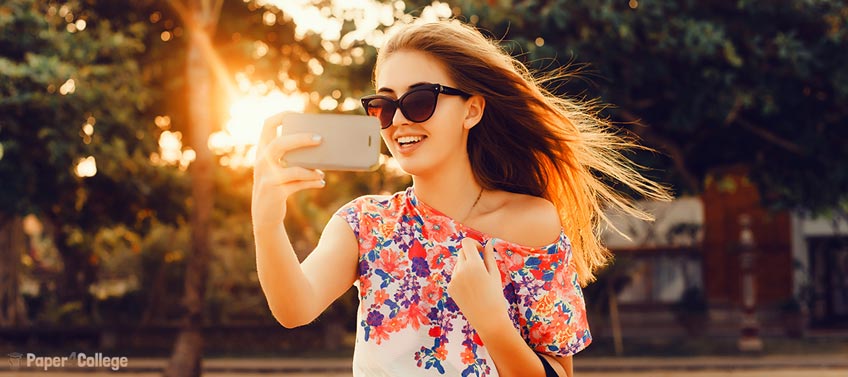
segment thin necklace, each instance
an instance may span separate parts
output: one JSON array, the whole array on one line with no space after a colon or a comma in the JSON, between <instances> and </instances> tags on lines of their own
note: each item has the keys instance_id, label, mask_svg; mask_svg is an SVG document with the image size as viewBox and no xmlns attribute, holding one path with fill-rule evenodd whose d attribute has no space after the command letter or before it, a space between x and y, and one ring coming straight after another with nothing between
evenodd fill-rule
<instances>
[{"instance_id":1,"label":"thin necklace","mask_svg":"<svg viewBox=\"0 0 848 377\"><path fill-rule=\"evenodd\" d=\"M475 208L479 201L482 195L484 189L481 186L481 189L477 197L472 206L469 210L465 217L460 221L458 222L464 224L467 219L471 214L474 208Z\"/></svg>"}]
</instances>

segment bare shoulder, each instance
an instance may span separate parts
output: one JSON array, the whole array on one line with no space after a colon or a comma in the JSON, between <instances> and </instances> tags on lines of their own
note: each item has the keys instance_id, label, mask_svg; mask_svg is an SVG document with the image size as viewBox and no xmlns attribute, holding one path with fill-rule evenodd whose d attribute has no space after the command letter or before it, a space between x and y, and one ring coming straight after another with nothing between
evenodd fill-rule
<instances>
[{"instance_id":1,"label":"bare shoulder","mask_svg":"<svg viewBox=\"0 0 848 377\"><path fill-rule=\"evenodd\" d=\"M502 192L503 204L499 213L504 225L509 229L504 229L505 239L526 246L537 247L549 245L558 239L561 233L561 224L558 212L554 204L546 199L534 196L514 193Z\"/></svg>"}]
</instances>

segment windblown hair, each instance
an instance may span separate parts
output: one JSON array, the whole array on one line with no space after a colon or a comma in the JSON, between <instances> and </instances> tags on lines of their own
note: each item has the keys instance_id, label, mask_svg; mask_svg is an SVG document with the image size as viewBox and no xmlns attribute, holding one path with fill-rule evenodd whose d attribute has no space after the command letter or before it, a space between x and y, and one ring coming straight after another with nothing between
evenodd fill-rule
<instances>
[{"instance_id":1,"label":"windblown hair","mask_svg":"<svg viewBox=\"0 0 848 377\"><path fill-rule=\"evenodd\" d=\"M669 200L670 196L664 187L639 174L636 170L638 166L623 155L622 151L639 147L633 139L623 136L612 127L609 121L599 117L597 103L557 97L543 87L543 83L564 77L563 70L543 78L535 76L529 69L499 46L498 42L488 38L475 28L455 20L405 26L390 36L378 53L375 76L381 65L394 52L408 50L423 52L440 61L457 87L469 93L482 96L487 101L482 119L469 133L467 147L473 173L482 187L546 198L556 206L563 227L572 242L573 258L581 286L595 280L595 272L609 261L611 254L599 241L603 224L611 225L603 210L607 208L620 210L639 219L652 220L652 216L633 206L631 201L602 181L603 177L622 183L648 199Z\"/></svg>"}]
</instances>

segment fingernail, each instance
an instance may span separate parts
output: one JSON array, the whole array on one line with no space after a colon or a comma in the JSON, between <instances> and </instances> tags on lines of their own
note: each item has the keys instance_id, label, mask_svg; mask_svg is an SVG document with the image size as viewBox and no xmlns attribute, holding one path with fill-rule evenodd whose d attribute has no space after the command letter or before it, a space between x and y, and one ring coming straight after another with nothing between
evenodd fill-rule
<instances>
[{"instance_id":1,"label":"fingernail","mask_svg":"<svg viewBox=\"0 0 848 377\"><path fill-rule=\"evenodd\" d=\"M320 169L316 169L317 173L321 175L319 176L323 177L321 178L325 177L325 173L321 170Z\"/></svg>"},{"instance_id":2,"label":"fingernail","mask_svg":"<svg viewBox=\"0 0 848 377\"><path fill-rule=\"evenodd\" d=\"M321 187L322 186L325 186L326 184L325 180L322 179L320 182Z\"/></svg>"},{"instance_id":3,"label":"fingernail","mask_svg":"<svg viewBox=\"0 0 848 377\"><path fill-rule=\"evenodd\" d=\"M312 137L312 140L316 142L320 142L322 140L322 136L318 134L314 134Z\"/></svg>"}]
</instances>

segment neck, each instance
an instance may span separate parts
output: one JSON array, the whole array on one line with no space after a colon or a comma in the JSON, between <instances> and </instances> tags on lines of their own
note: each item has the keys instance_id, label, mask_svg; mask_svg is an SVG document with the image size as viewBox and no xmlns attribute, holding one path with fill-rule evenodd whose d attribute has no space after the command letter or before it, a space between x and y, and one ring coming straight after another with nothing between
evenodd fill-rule
<instances>
[{"instance_id":1,"label":"neck","mask_svg":"<svg viewBox=\"0 0 848 377\"><path fill-rule=\"evenodd\" d=\"M461 163L445 164L439 171L432 174L413 176L413 185L416 197L424 203L458 221L467 220L471 207L481 192L482 186L476 182L467 158Z\"/></svg>"}]
</instances>

